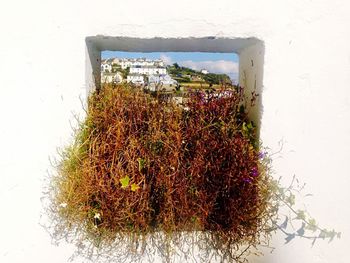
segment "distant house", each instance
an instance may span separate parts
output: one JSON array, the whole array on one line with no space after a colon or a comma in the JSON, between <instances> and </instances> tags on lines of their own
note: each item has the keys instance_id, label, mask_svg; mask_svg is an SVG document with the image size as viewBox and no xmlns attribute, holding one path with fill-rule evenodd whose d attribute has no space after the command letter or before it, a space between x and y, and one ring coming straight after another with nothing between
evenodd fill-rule
<instances>
[{"instance_id":1,"label":"distant house","mask_svg":"<svg viewBox=\"0 0 350 263\"><path fill-rule=\"evenodd\" d=\"M144 76L142 74L134 73L130 73L127 77L127 81L128 83L132 83L138 85L143 85L145 83Z\"/></svg>"},{"instance_id":2,"label":"distant house","mask_svg":"<svg viewBox=\"0 0 350 263\"><path fill-rule=\"evenodd\" d=\"M153 60L144 58L136 58L138 59L132 58L110 58L108 59L104 59L102 62L102 64L112 64L117 65L121 68L124 69L138 66L143 67L149 66L160 67L165 67L165 64L161 59L157 59Z\"/></svg>"},{"instance_id":3,"label":"distant house","mask_svg":"<svg viewBox=\"0 0 350 263\"><path fill-rule=\"evenodd\" d=\"M155 61L154 59L154 65L157 66L161 67L165 67L165 65L164 61L160 59L156 59Z\"/></svg>"},{"instance_id":4,"label":"distant house","mask_svg":"<svg viewBox=\"0 0 350 263\"><path fill-rule=\"evenodd\" d=\"M132 64L131 67L138 66L154 66L156 65L156 61L147 59L145 58L140 58L136 59Z\"/></svg>"},{"instance_id":5,"label":"distant house","mask_svg":"<svg viewBox=\"0 0 350 263\"><path fill-rule=\"evenodd\" d=\"M113 57L112 64L116 64L120 65L121 61L121 59L119 58L114 58Z\"/></svg>"},{"instance_id":6,"label":"distant house","mask_svg":"<svg viewBox=\"0 0 350 263\"><path fill-rule=\"evenodd\" d=\"M116 72L115 75L115 82L117 83L121 83L123 80L123 76L121 72Z\"/></svg>"},{"instance_id":7,"label":"distant house","mask_svg":"<svg viewBox=\"0 0 350 263\"><path fill-rule=\"evenodd\" d=\"M166 74L166 69L165 67L153 66L133 66L131 67L130 68L130 73L142 74L149 75L159 74L161 75Z\"/></svg>"},{"instance_id":8,"label":"distant house","mask_svg":"<svg viewBox=\"0 0 350 263\"><path fill-rule=\"evenodd\" d=\"M102 72L101 75L101 82L104 83L121 83L123 81L123 77L121 73L119 72L114 73L106 72Z\"/></svg>"},{"instance_id":9,"label":"distant house","mask_svg":"<svg viewBox=\"0 0 350 263\"><path fill-rule=\"evenodd\" d=\"M209 71L205 69L203 69L202 68L201 73L207 75L205 74L209 74Z\"/></svg>"},{"instance_id":10,"label":"distant house","mask_svg":"<svg viewBox=\"0 0 350 263\"><path fill-rule=\"evenodd\" d=\"M107 72L107 73L112 71L112 65L110 63L104 62L101 64L101 72Z\"/></svg>"},{"instance_id":11,"label":"distant house","mask_svg":"<svg viewBox=\"0 0 350 263\"><path fill-rule=\"evenodd\" d=\"M170 76L167 73L166 68L164 62L160 59L151 60L144 58L110 58L102 61L101 66L101 78L102 82L109 83L111 82L118 83L122 81L122 77L118 70L129 68L129 74L126 80L128 83L132 83L138 85L145 85L145 76L156 75L163 77L158 77L158 80L154 79L153 83L161 83L161 85L166 85L173 86L177 85L176 81L172 80ZM107 73L114 73L114 72L118 73L117 75L109 74Z\"/></svg>"},{"instance_id":12,"label":"distant house","mask_svg":"<svg viewBox=\"0 0 350 263\"><path fill-rule=\"evenodd\" d=\"M120 63L121 68L124 69L125 69L131 66L132 65L132 61L124 59L122 59Z\"/></svg>"},{"instance_id":13,"label":"distant house","mask_svg":"<svg viewBox=\"0 0 350 263\"><path fill-rule=\"evenodd\" d=\"M169 90L173 90L178 84L176 80L172 79L170 75L166 74L158 75L153 75L153 74L148 76L148 86L151 91L160 90L164 90L162 89Z\"/></svg>"},{"instance_id":14,"label":"distant house","mask_svg":"<svg viewBox=\"0 0 350 263\"><path fill-rule=\"evenodd\" d=\"M172 79L170 75L166 74L167 75L161 75L160 78L162 84L165 85L169 85L170 87L173 86L177 86L178 84L176 80Z\"/></svg>"}]
</instances>

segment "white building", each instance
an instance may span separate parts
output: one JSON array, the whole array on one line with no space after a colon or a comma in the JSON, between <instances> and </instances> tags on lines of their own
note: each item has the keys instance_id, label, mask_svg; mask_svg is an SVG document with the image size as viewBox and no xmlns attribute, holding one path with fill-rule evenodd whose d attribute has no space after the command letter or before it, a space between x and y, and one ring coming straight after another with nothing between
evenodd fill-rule
<instances>
[{"instance_id":1,"label":"white building","mask_svg":"<svg viewBox=\"0 0 350 263\"><path fill-rule=\"evenodd\" d=\"M112 63L113 64L115 64L120 65L121 63L121 59L119 58L113 58Z\"/></svg>"},{"instance_id":2,"label":"white building","mask_svg":"<svg viewBox=\"0 0 350 263\"><path fill-rule=\"evenodd\" d=\"M101 64L101 72L111 72L112 70L112 65L108 63L105 62Z\"/></svg>"},{"instance_id":3,"label":"white building","mask_svg":"<svg viewBox=\"0 0 350 263\"><path fill-rule=\"evenodd\" d=\"M172 79L170 75L166 74L164 75L149 75L148 79L148 83L151 84L160 84L172 86L176 86L178 84L176 80Z\"/></svg>"},{"instance_id":4,"label":"white building","mask_svg":"<svg viewBox=\"0 0 350 263\"><path fill-rule=\"evenodd\" d=\"M202 68L201 73L207 75L205 74L209 74L209 71L205 69L203 69Z\"/></svg>"},{"instance_id":5,"label":"white building","mask_svg":"<svg viewBox=\"0 0 350 263\"><path fill-rule=\"evenodd\" d=\"M165 67L155 66L138 66L140 65L136 66L130 67L130 73L144 74L147 75L159 74L161 75L166 74L166 69Z\"/></svg>"},{"instance_id":6,"label":"white building","mask_svg":"<svg viewBox=\"0 0 350 263\"><path fill-rule=\"evenodd\" d=\"M130 82L137 85L143 85L145 83L144 76L142 74L132 73L127 76L127 82L130 83Z\"/></svg>"},{"instance_id":7,"label":"white building","mask_svg":"<svg viewBox=\"0 0 350 263\"><path fill-rule=\"evenodd\" d=\"M154 61L154 65L156 66L165 67L165 65L164 61L160 59L155 59L157 60L152 60Z\"/></svg>"},{"instance_id":8,"label":"white building","mask_svg":"<svg viewBox=\"0 0 350 263\"><path fill-rule=\"evenodd\" d=\"M114 73L102 72L101 75L101 82L104 83L121 83L123 81L123 77L121 73L119 72Z\"/></svg>"},{"instance_id":9,"label":"white building","mask_svg":"<svg viewBox=\"0 0 350 263\"><path fill-rule=\"evenodd\" d=\"M122 59L120 63L120 65L122 69L127 69L125 68L131 67L132 63L132 61L130 60Z\"/></svg>"},{"instance_id":10,"label":"white building","mask_svg":"<svg viewBox=\"0 0 350 263\"><path fill-rule=\"evenodd\" d=\"M120 65L122 69L123 69L139 66L143 67L146 66L152 66L163 67L165 66L164 62L160 59L152 60L144 58L139 58L135 59L131 58L119 58L121 59L115 58L113 62L114 63Z\"/></svg>"},{"instance_id":11,"label":"white building","mask_svg":"<svg viewBox=\"0 0 350 263\"><path fill-rule=\"evenodd\" d=\"M172 79L170 75L167 74L163 75L165 74L161 75L149 75L148 78L148 87L151 91L160 90L164 90L162 89L169 91L176 89L175 88L178 84L176 80Z\"/></svg>"},{"instance_id":12,"label":"white building","mask_svg":"<svg viewBox=\"0 0 350 263\"><path fill-rule=\"evenodd\" d=\"M144 75L149 75L153 74L162 75L166 74L166 69L163 61L159 59L155 60L151 60L144 58L132 59L134 58L110 58L102 61L101 66L101 79L102 83L109 83L114 82L118 83L122 81L121 73L120 75L117 75L117 79L114 79L116 75L112 75L104 74L102 73L112 73L113 65L119 65L123 69L130 68L129 74L133 74ZM128 78L129 82L135 82L140 83L141 79L138 75L132 75Z\"/></svg>"}]
</instances>

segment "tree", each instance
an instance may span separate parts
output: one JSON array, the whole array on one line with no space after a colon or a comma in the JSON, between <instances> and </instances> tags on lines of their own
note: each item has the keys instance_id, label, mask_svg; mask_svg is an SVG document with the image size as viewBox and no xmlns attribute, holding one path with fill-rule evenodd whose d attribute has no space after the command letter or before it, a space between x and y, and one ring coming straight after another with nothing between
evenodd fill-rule
<instances>
[{"instance_id":1,"label":"tree","mask_svg":"<svg viewBox=\"0 0 350 263\"><path fill-rule=\"evenodd\" d=\"M123 79L126 79L129 74L130 69L128 66L126 69L122 70L119 71L122 73Z\"/></svg>"}]
</instances>

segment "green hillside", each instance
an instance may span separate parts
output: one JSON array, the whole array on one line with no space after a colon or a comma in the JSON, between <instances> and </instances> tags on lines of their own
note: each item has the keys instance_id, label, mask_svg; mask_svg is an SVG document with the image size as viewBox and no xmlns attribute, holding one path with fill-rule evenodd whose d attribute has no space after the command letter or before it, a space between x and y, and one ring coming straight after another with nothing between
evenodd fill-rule
<instances>
[{"instance_id":1,"label":"green hillside","mask_svg":"<svg viewBox=\"0 0 350 263\"><path fill-rule=\"evenodd\" d=\"M231 84L231 81L228 75L224 74L219 74L211 73L205 74L190 68L179 66L176 62L172 65L167 67L168 74L169 73L172 77L172 78L176 80L180 83L188 83L195 82L199 83L218 84Z\"/></svg>"}]
</instances>

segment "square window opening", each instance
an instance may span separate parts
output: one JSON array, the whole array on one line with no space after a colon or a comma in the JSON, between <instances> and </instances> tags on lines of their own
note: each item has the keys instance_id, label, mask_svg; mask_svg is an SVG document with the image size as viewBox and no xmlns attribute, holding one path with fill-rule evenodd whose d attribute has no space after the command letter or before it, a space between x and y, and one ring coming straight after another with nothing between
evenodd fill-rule
<instances>
[{"instance_id":1,"label":"square window opening","mask_svg":"<svg viewBox=\"0 0 350 263\"><path fill-rule=\"evenodd\" d=\"M100 36L91 36L86 38L86 86L88 94L95 89L100 89L102 82L120 81L125 77L128 82L136 82L144 86L145 79L142 75L162 75L167 74L166 65L155 65L156 59L152 61L145 59L144 61L130 60L120 61L117 63L105 63L107 58L103 56L107 52L117 52L117 54L130 54L134 53L135 57L142 53L147 54L169 54L168 52L175 52L179 54L185 52L190 55L192 52L207 54L215 53L219 55L230 53L234 56L237 54L238 68L236 76L230 76L238 85L244 88L249 114L249 119L256 124L259 138L262 104L263 80L264 52L264 42L256 38L219 38L213 37L191 38L142 38L122 37ZM118 73L116 81L115 76L116 68L119 67L124 70L131 67L133 72L129 72L124 76ZM203 74L209 72L204 66L200 69L196 68ZM258 94L255 101L251 101L253 94ZM251 108L250 103L253 102L255 106ZM147 63L152 65L145 67Z\"/></svg>"}]
</instances>

